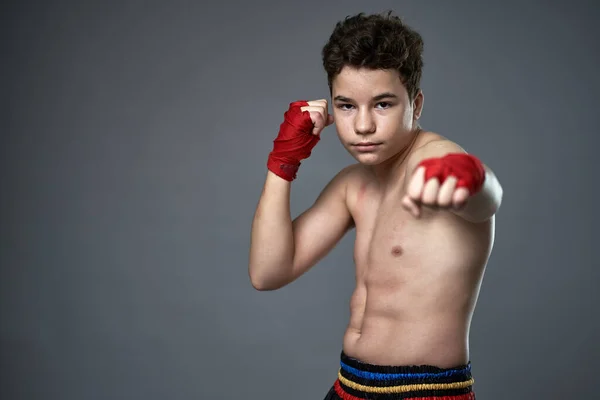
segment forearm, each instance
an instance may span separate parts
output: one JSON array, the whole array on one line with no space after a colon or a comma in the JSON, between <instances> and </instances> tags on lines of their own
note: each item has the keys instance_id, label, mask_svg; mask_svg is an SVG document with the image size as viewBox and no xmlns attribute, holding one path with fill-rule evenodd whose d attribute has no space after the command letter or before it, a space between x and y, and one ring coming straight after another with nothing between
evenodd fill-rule
<instances>
[{"instance_id":1,"label":"forearm","mask_svg":"<svg viewBox=\"0 0 600 400\"><path fill-rule=\"evenodd\" d=\"M290 212L290 199L291 183L282 179L269 171L265 183L255 214L252 225L249 261L249 273L252 284L256 289L265 290L278 287L288 280L292 272L294 249L293 227Z\"/></svg>"},{"instance_id":2,"label":"forearm","mask_svg":"<svg viewBox=\"0 0 600 400\"><path fill-rule=\"evenodd\" d=\"M454 211L454 213L471 222L482 222L487 220L494 216L501 204L503 193L503 189L493 171L489 167L484 166L486 173L484 183L482 189L468 200L465 207L458 211Z\"/></svg>"}]
</instances>

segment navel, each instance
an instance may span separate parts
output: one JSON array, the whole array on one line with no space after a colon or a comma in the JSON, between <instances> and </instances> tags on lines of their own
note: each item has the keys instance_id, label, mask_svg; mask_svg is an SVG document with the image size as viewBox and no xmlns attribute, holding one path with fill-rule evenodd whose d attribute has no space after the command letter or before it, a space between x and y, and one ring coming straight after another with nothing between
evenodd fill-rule
<instances>
[{"instance_id":1,"label":"navel","mask_svg":"<svg viewBox=\"0 0 600 400\"><path fill-rule=\"evenodd\" d=\"M391 254L396 257L402 255L402 249L399 245L392 247Z\"/></svg>"}]
</instances>

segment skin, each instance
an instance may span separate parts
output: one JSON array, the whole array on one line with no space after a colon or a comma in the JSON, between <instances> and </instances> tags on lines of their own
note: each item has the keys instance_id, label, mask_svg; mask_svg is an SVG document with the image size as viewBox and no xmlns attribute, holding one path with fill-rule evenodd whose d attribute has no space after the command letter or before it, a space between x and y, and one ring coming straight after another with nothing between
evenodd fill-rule
<instances>
[{"instance_id":1,"label":"skin","mask_svg":"<svg viewBox=\"0 0 600 400\"><path fill-rule=\"evenodd\" d=\"M290 217L289 204L290 184L269 171L253 222L249 266L250 279L256 290L276 290L295 280L326 256L349 230L357 230L354 251L356 287L350 301L351 316L343 340L343 350L350 356L372 364L387 365L406 365L425 364L448 368L466 363L470 358L468 341L470 324L487 262L492 249L494 237L494 216L500 205L503 190L492 171L486 166L485 184L479 193L471 196L465 188L456 188L456 178L449 178L441 184L436 180L425 181L423 169L418 167L419 161L465 150L438 134L420 129L417 123L423 108L423 94L410 98L397 72L345 67L332 82L332 114L328 114L328 103L326 99L311 101L303 110L308 111L314 124L313 134L320 135L325 128L334 123L341 144L358 161L339 172L323 190L312 206L293 221ZM377 146L362 152L356 144L375 141Z\"/></svg>"}]
</instances>

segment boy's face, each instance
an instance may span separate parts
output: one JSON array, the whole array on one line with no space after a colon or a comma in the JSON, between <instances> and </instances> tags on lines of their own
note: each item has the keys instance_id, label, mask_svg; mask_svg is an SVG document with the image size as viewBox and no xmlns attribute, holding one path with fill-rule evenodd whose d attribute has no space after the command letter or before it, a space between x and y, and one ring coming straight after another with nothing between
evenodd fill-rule
<instances>
[{"instance_id":1,"label":"boy's face","mask_svg":"<svg viewBox=\"0 0 600 400\"><path fill-rule=\"evenodd\" d=\"M340 73L332 82L332 104L333 114L339 139L348 152L362 164L377 165L396 155L408 146L413 137L415 124L420 115L423 101L423 97L420 92L413 101L409 100L408 93L396 71L348 67L344 67ZM360 146L366 143L371 145Z\"/></svg>"}]
</instances>

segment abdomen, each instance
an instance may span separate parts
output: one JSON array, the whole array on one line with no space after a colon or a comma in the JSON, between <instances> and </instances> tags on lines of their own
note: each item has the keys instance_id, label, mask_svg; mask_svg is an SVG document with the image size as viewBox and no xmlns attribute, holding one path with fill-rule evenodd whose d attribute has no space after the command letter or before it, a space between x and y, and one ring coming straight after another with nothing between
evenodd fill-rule
<instances>
[{"instance_id":1,"label":"abdomen","mask_svg":"<svg viewBox=\"0 0 600 400\"><path fill-rule=\"evenodd\" d=\"M393 365L426 364L450 367L467 362L469 357L468 342L469 325L487 256L484 240L471 231L461 232L461 226L444 223L437 227L424 225L395 229L391 226L380 226L374 233L373 240L362 258L357 254L357 297L364 298L364 308L356 310L357 314L351 317L352 322L344 339L345 350L348 355L371 363ZM398 255L394 248L399 246L402 252ZM377 232L389 232L378 237Z\"/></svg>"}]
</instances>

